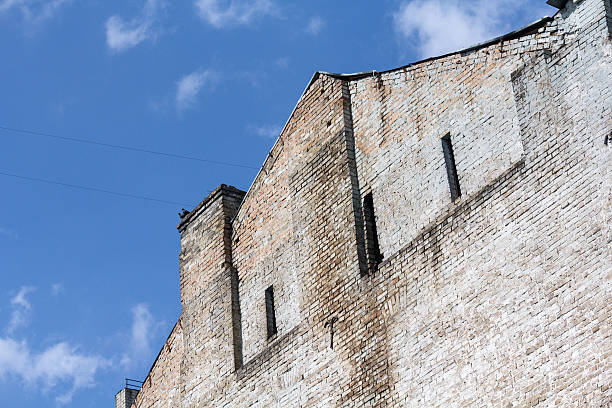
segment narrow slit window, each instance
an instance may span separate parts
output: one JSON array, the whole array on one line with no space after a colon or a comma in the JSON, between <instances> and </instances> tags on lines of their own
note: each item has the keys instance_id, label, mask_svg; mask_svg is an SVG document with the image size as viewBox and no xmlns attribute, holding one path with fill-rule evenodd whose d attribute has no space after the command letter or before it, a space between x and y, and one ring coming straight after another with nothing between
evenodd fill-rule
<instances>
[{"instance_id":1,"label":"narrow slit window","mask_svg":"<svg viewBox=\"0 0 612 408\"><path fill-rule=\"evenodd\" d=\"M380 251L378 239L375 214L372 193L367 193L364 198L363 204L366 234L366 246L368 262L368 267L371 273L377 268L383 257Z\"/></svg>"},{"instance_id":2,"label":"narrow slit window","mask_svg":"<svg viewBox=\"0 0 612 408\"><path fill-rule=\"evenodd\" d=\"M242 347L242 336L241 315L239 293L239 279L238 272L235 268L231 268L231 290L232 312L232 333L233 339L234 359L235 371L241 368L243 364Z\"/></svg>"},{"instance_id":3,"label":"narrow slit window","mask_svg":"<svg viewBox=\"0 0 612 408\"><path fill-rule=\"evenodd\" d=\"M461 196L461 193L458 176L450 134L446 134L442 139L442 145L446 168L450 190L451 197L451 201L454 201Z\"/></svg>"},{"instance_id":4,"label":"narrow slit window","mask_svg":"<svg viewBox=\"0 0 612 408\"><path fill-rule=\"evenodd\" d=\"M274 299L273 286L271 286L265 290L266 317L267 329L267 335L268 339L272 337L277 334L277 330L275 312Z\"/></svg>"}]
</instances>

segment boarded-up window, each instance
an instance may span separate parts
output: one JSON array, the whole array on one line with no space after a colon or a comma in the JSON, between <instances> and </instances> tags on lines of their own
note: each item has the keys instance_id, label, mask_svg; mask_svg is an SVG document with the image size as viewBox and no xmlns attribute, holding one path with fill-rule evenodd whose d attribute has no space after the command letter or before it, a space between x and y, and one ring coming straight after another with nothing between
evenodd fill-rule
<instances>
[{"instance_id":1,"label":"boarded-up window","mask_svg":"<svg viewBox=\"0 0 612 408\"><path fill-rule=\"evenodd\" d=\"M451 200L454 201L461 196L461 192L459 182L455 160L453 150L450 133L442 138L442 145L446 168L450 190Z\"/></svg>"},{"instance_id":2,"label":"boarded-up window","mask_svg":"<svg viewBox=\"0 0 612 408\"><path fill-rule=\"evenodd\" d=\"M267 325L267 337L270 338L276 334L277 334L277 330L275 312L274 299L273 286L271 286L265 290L266 319Z\"/></svg>"},{"instance_id":3,"label":"boarded-up window","mask_svg":"<svg viewBox=\"0 0 612 408\"><path fill-rule=\"evenodd\" d=\"M368 261L368 266L370 273L377 269L378 265L382 260L382 254L380 253L380 249L378 239L373 199L372 193L368 193L364 198L363 204L366 235L366 246Z\"/></svg>"}]
</instances>

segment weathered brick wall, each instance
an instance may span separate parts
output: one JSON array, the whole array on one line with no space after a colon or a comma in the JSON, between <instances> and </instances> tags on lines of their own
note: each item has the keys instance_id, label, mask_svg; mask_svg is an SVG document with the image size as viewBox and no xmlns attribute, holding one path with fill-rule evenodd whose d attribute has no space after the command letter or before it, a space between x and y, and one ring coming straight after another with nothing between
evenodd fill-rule
<instances>
[{"instance_id":1,"label":"weathered brick wall","mask_svg":"<svg viewBox=\"0 0 612 408\"><path fill-rule=\"evenodd\" d=\"M115 395L115 408L130 408L134 402L139 392L139 390L131 388L126 387L120 391Z\"/></svg>"},{"instance_id":2,"label":"weathered brick wall","mask_svg":"<svg viewBox=\"0 0 612 408\"><path fill-rule=\"evenodd\" d=\"M158 359L152 372L153 386L144 386L136 406L174 406L156 395L173 387L182 407L256 407L553 406L606 406L612 402L612 351L609 320L612 314L612 142L603 144L612 131L612 47L609 34L610 0L570 0L564 10L531 31L482 47L371 76L315 75L247 195L222 185L181 223L182 354L159 354L180 367L179 385ZM379 238L384 258L374 273L368 274L362 202L367 193L373 194ZM451 203L440 138L450 132L463 196ZM264 290L273 284L278 334L267 340ZM165 385L155 386L155 378L169 378Z\"/></svg>"},{"instance_id":3,"label":"weathered brick wall","mask_svg":"<svg viewBox=\"0 0 612 408\"><path fill-rule=\"evenodd\" d=\"M230 220L234 216L244 193L232 187L222 185L217 189L182 221L179 227L181 234L181 248L180 261L182 314L180 319L183 329L184 350L180 367L182 403L187 406L207 406L203 401L209 397L208 392L224 379L229 377L234 369L234 346L231 270Z\"/></svg>"},{"instance_id":4,"label":"weathered brick wall","mask_svg":"<svg viewBox=\"0 0 612 408\"><path fill-rule=\"evenodd\" d=\"M332 304L340 301L336 288L344 288L346 279L356 283L359 276L355 238L353 196L350 149L344 116L345 100L342 81L324 76L315 80L302 99L262 172L255 182L234 223L234 264L240 272L240 296L242 311L245 366L239 373L233 389L214 403L219 406L240 396L242 406L293 406L296 397L308 404L331 404L339 399L337 388L350 379L347 365L328 348L327 330L322 327L334 310ZM264 314L264 289L274 284L279 334L267 341ZM247 394L240 391L253 386L254 390Z\"/></svg>"},{"instance_id":5,"label":"weathered brick wall","mask_svg":"<svg viewBox=\"0 0 612 408\"><path fill-rule=\"evenodd\" d=\"M181 407L180 382L180 367L184 352L183 343L183 331L179 320L172 331L165 344L154 363L152 368L144 382L141 390L138 394L134 403L134 407L153 407L176 408Z\"/></svg>"},{"instance_id":6,"label":"weathered brick wall","mask_svg":"<svg viewBox=\"0 0 612 408\"><path fill-rule=\"evenodd\" d=\"M383 169L375 175L372 188L382 196L379 214L382 224L394 225L396 204L403 197L419 196L419 189L404 183L394 195L396 185L381 180L388 170L390 179L416 177L430 190L435 183L447 187L439 138L447 132L462 135L454 140L464 198L451 205L447 192L431 202L412 198L415 209L436 205L430 219L415 221L421 225L429 222L425 229L399 223L395 230L383 227L381 241L394 245L404 236L410 243L379 267L376 297L386 299L384 313L393 392L387 406L568 406L607 406L612 402L610 321L612 254L610 247L610 218L602 215L610 205L610 151L602 142L612 128L612 64L610 43L605 35L605 18L602 1L583 1L578 9L571 3L554 24L569 22L572 40L521 56L518 66L508 56L502 61L499 82L487 85L504 88L494 102L516 105L513 130L518 130L521 154L508 163L496 154L497 166L487 166L488 155L474 154L473 138L486 145L481 132L485 130L492 144L509 133L492 131L484 126L467 130L444 109L432 111L428 95L417 102L425 116L441 118L421 127L413 124L404 131L417 139L402 156L408 157L402 168ZM460 84L426 78L427 82L442 82L433 88L435 100L456 101L461 115L469 115L474 106L500 130L506 126L504 115L497 113L486 92L461 96ZM427 157L438 178L422 180L411 156L414 151L417 157ZM461 74L472 84L481 82L480 72L488 68L476 64ZM386 86L404 88L389 78ZM473 175L465 176L465 172L486 176L484 182ZM363 162L368 161L370 152L362 152ZM429 143L436 148L423 154ZM401 132L396 126L389 134Z\"/></svg>"},{"instance_id":7,"label":"weathered brick wall","mask_svg":"<svg viewBox=\"0 0 612 408\"><path fill-rule=\"evenodd\" d=\"M386 215L378 220L382 253L392 254L408 243L425 226L441 214L449 210L450 202L440 138L447 133L451 134L461 187L464 194L472 194L488 184L519 160L523 154L523 148L519 135L519 127L510 75L541 51L554 52L574 41L579 31L582 39L595 37L604 38L603 27L592 22L602 19L604 9L601 4L590 7L584 6L577 12L571 1L565 10L553 21L531 34L483 48L381 74L351 83L351 92L360 180L363 191L372 191L378 212ZM593 27L593 32L587 33L577 27L577 23Z\"/></svg>"},{"instance_id":8,"label":"weathered brick wall","mask_svg":"<svg viewBox=\"0 0 612 408\"><path fill-rule=\"evenodd\" d=\"M329 157L340 143L334 137L343 130L342 113L342 93L340 81L323 76L311 86L299 103L294 114L255 181L234 222L233 249L233 260L240 277L240 295L243 320L243 351L246 362L267 347L265 320L264 289L273 284L279 334L283 335L302 322L305 317L303 311L310 300L301 283L311 271L310 260L316 250L309 241L313 234L305 232L312 218L317 218L317 214L329 214L315 208L318 204L315 196L306 201L299 196L300 192L322 187L327 181L330 187L338 181L334 175L320 171L318 183L314 179L319 168L335 158ZM345 224L339 221L333 228L344 228Z\"/></svg>"}]
</instances>

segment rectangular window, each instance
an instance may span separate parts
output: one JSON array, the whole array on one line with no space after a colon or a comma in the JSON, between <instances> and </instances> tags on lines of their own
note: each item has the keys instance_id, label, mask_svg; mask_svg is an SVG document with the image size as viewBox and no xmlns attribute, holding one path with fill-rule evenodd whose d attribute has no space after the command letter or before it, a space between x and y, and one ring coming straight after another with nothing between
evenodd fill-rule
<instances>
[{"instance_id":1,"label":"rectangular window","mask_svg":"<svg viewBox=\"0 0 612 408\"><path fill-rule=\"evenodd\" d=\"M265 290L266 317L267 327L267 335L268 339L272 337L277 334L277 330L275 314L274 299L273 286L271 286Z\"/></svg>"},{"instance_id":2,"label":"rectangular window","mask_svg":"<svg viewBox=\"0 0 612 408\"><path fill-rule=\"evenodd\" d=\"M461 196L461 192L459 182L456 166L452 145L450 133L442 137L442 145L446 168L450 190L451 200L454 201Z\"/></svg>"},{"instance_id":3,"label":"rectangular window","mask_svg":"<svg viewBox=\"0 0 612 408\"><path fill-rule=\"evenodd\" d=\"M376 220L374 209L373 198L372 193L368 193L364 198L363 203L365 227L366 231L366 247L369 271L372 272L376 270L383 257L380 251L377 233Z\"/></svg>"}]
</instances>

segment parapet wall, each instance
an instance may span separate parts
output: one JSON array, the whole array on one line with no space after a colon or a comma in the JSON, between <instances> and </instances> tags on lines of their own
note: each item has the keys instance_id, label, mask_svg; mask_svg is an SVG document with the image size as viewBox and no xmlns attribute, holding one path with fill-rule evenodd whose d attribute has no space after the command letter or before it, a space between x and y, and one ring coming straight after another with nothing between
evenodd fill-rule
<instances>
[{"instance_id":1,"label":"parapet wall","mask_svg":"<svg viewBox=\"0 0 612 408\"><path fill-rule=\"evenodd\" d=\"M248 194L222 185L181 223L181 333L173 331L168 344L182 344L162 351L135 403L136 407L248 406L253 407L558 406L607 406L612 403L612 342L610 338L612 251L612 143L604 143L612 132L612 53L609 0L573 0L553 18L484 46L381 73L346 76L320 73L314 76ZM441 137L450 134L462 196L451 201ZM364 197L372 197L382 261L372 263ZM265 290L273 286L277 332L270 335Z\"/></svg>"}]
</instances>

